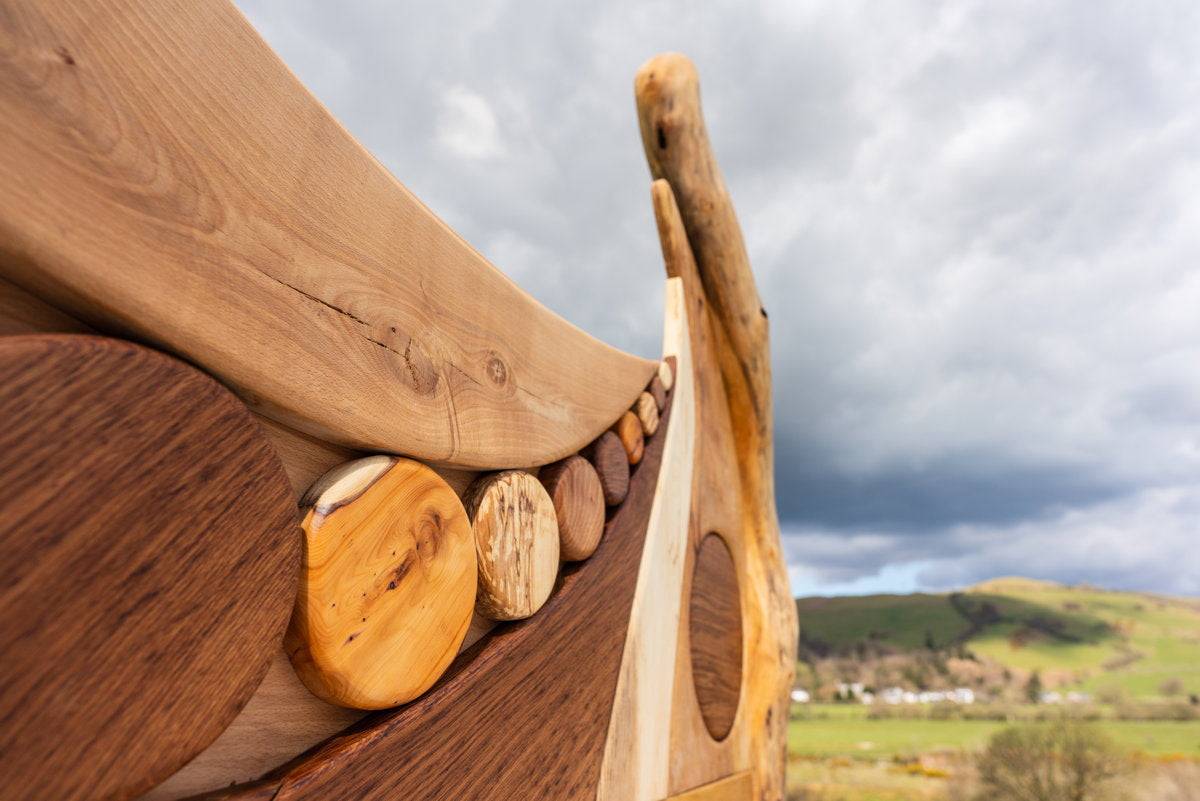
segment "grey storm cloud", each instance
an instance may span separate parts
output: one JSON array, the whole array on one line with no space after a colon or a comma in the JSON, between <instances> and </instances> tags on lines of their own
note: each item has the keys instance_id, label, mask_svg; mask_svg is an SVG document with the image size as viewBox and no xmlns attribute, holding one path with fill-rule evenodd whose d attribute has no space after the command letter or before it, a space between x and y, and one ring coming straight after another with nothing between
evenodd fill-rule
<instances>
[{"instance_id":1,"label":"grey storm cloud","mask_svg":"<svg viewBox=\"0 0 1200 801\"><path fill-rule=\"evenodd\" d=\"M698 64L712 139L739 212L771 324L776 389L779 504L795 589L815 592L910 564L921 587L953 587L1005 572L1168 592L1200 593L1200 562L1194 555L1200 516L1200 45L1200 6L1190 2L1119 3L613 2L403 3L241 0L240 7L300 78L405 185L513 279L561 315L616 345L649 356L658 351L662 271L632 99L633 71L656 51L682 50Z\"/></svg>"}]
</instances>

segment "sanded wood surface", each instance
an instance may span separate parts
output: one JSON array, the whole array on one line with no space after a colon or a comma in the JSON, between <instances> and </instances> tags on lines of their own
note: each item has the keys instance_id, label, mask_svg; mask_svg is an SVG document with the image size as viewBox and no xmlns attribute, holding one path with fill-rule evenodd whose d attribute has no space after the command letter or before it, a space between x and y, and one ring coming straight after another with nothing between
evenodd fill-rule
<instances>
[{"instance_id":1,"label":"sanded wood surface","mask_svg":"<svg viewBox=\"0 0 1200 801\"><path fill-rule=\"evenodd\" d=\"M715 740L725 739L732 727L739 703L742 674L742 621L737 574L732 556L724 540L718 534L709 534L702 541L693 566L688 616L689 638L693 684L702 716L709 732Z\"/></svg>"},{"instance_id":2,"label":"sanded wood surface","mask_svg":"<svg viewBox=\"0 0 1200 801\"><path fill-rule=\"evenodd\" d=\"M600 545L591 559L567 567L559 587L535 617L498 627L484 642L458 660L430 692L405 708L369 715L358 726L274 773L268 786L276 788L275 800L316 799L323 801L381 801L394 798L517 801L532 799L593 801L647 525L672 409L670 401L658 433L647 445L644 461L634 476L625 502L613 512ZM223 798L258 799L260 786L217 796Z\"/></svg>"},{"instance_id":3,"label":"sanded wood surface","mask_svg":"<svg viewBox=\"0 0 1200 801\"><path fill-rule=\"evenodd\" d=\"M626 410L612 426L613 432L617 434L625 451L630 465L635 465L639 463L642 457L644 445L643 441L644 435L641 423L635 413Z\"/></svg>"},{"instance_id":4,"label":"sanded wood surface","mask_svg":"<svg viewBox=\"0 0 1200 801\"><path fill-rule=\"evenodd\" d=\"M558 526L561 558L565 561L576 561L588 558L598 545L603 532L605 520L605 506L603 488L594 467L585 458L575 455L540 469L538 476L553 502Z\"/></svg>"},{"instance_id":5,"label":"sanded wood surface","mask_svg":"<svg viewBox=\"0 0 1200 801\"><path fill-rule=\"evenodd\" d=\"M667 281L664 303L664 352L675 358L679 372L672 404L675 419L667 434L638 575L637 591L625 640L624 651L605 744L597 801L657 801L669 795L671 731L669 705L672 700L682 600L696 440L696 403L686 306L682 284L677 278Z\"/></svg>"},{"instance_id":6,"label":"sanded wood surface","mask_svg":"<svg viewBox=\"0 0 1200 801\"><path fill-rule=\"evenodd\" d=\"M541 608L553 589L560 562L560 548L554 503L537 478L525 472L512 470L481 476L463 497L473 527L478 566L478 584L475 608L480 615L498 621L516 620L528 617Z\"/></svg>"},{"instance_id":7,"label":"sanded wood surface","mask_svg":"<svg viewBox=\"0 0 1200 801\"><path fill-rule=\"evenodd\" d=\"M659 407L651 393L647 391L641 394L635 404L634 411L638 418L645 436L652 436L657 429L659 421Z\"/></svg>"},{"instance_id":8,"label":"sanded wood surface","mask_svg":"<svg viewBox=\"0 0 1200 801\"><path fill-rule=\"evenodd\" d=\"M309 508L304 519L305 545L300 585L285 646L300 678L312 692L330 703L358 709L382 709L409 701L426 691L451 663L469 627L475 598L476 552L466 511L452 489L428 467L412 460L374 455L330 470L301 500Z\"/></svg>"},{"instance_id":9,"label":"sanded wood surface","mask_svg":"<svg viewBox=\"0 0 1200 801\"><path fill-rule=\"evenodd\" d=\"M249 412L222 386L181 361L129 343L89 336L32 335L0 338L0 475L6 490L0 498L0 721L0 781L6 798L129 798L161 781L210 743L248 700L278 649L296 589L300 544L294 500L282 468Z\"/></svg>"},{"instance_id":10,"label":"sanded wood surface","mask_svg":"<svg viewBox=\"0 0 1200 801\"><path fill-rule=\"evenodd\" d=\"M737 718L744 723L744 736L733 733L723 755L673 766L673 785L679 789L696 785L700 767L716 769L749 755L757 799L783 801L788 695L793 679L798 633L795 607L789 590L774 497L770 355L766 312L760 304L740 228L709 143L701 111L698 77L689 60L675 53L651 58L638 72L634 86L643 145L655 184L655 210L669 273L683 276L694 328L695 355L702 381L700 468L694 494L700 531L718 531L728 537L739 576L747 666ZM679 719L679 748L685 752L694 739L694 725ZM677 696L675 709L689 714ZM719 381L711 382L710 373L719 373Z\"/></svg>"},{"instance_id":11,"label":"sanded wood surface","mask_svg":"<svg viewBox=\"0 0 1200 801\"><path fill-rule=\"evenodd\" d=\"M133 336L184 356L233 386L253 407L293 428L348 447L391 452L467 467L521 467L547 463L579 450L629 407L652 375L654 364L606 346L545 309L482 258L381 167L301 85L227 0L197 0L164 8L151 0L3 0L0 11L0 276L103 331Z\"/></svg>"},{"instance_id":12,"label":"sanded wood surface","mask_svg":"<svg viewBox=\"0 0 1200 801\"><path fill-rule=\"evenodd\" d=\"M595 468L601 483L605 501L608 506L618 505L624 500L629 488L630 474L628 454L619 437L611 431L606 431L584 449L581 453Z\"/></svg>"},{"instance_id":13,"label":"sanded wood surface","mask_svg":"<svg viewBox=\"0 0 1200 801\"><path fill-rule=\"evenodd\" d=\"M749 771L739 773L670 797L667 801L754 801L753 786L753 778Z\"/></svg>"},{"instance_id":14,"label":"sanded wood surface","mask_svg":"<svg viewBox=\"0 0 1200 801\"><path fill-rule=\"evenodd\" d=\"M656 373L656 375L666 391L671 391L674 380L674 371L671 365L666 360L659 363Z\"/></svg>"}]
</instances>

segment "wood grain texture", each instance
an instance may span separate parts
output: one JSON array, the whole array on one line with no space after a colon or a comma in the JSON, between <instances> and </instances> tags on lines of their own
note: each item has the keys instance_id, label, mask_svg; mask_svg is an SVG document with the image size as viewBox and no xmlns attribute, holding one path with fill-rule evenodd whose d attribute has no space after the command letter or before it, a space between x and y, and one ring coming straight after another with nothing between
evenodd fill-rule
<instances>
[{"instance_id":1,"label":"wood grain texture","mask_svg":"<svg viewBox=\"0 0 1200 801\"><path fill-rule=\"evenodd\" d=\"M754 801L754 791L753 778L751 772L745 771L670 797L667 801Z\"/></svg>"},{"instance_id":2,"label":"wood grain texture","mask_svg":"<svg viewBox=\"0 0 1200 801\"><path fill-rule=\"evenodd\" d=\"M660 413L665 403L666 395L666 390L660 377L656 373L652 378L648 385L647 390L652 396Z\"/></svg>"},{"instance_id":3,"label":"wood grain texture","mask_svg":"<svg viewBox=\"0 0 1200 801\"><path fill-rule=\"evenodd\" d=\"M745 718L745 743L733 742L725 751L736 763L738 749L745 747L752 760L756 799L781 801L785 794L784 779L788 694L793 680L798 628L781 546L774 494L770 356L767 317L760 303L739 226L707 138L700 106L699 82L693 65L683 56L670 54L653 58L639 70L634 85L643 144L655 182L655 210L670 275L674 257L690 298L688 310L704 308L692 316L694 336L706 340L694 351L700 374L719 373L719 382L704 381L701 391L708 412L702 411L701 476L694 490L703 501L698 511L701 531L717 530L728 536L738 571L743 613L746 674L738 717ZM678 766L680 783L697 778L687 766Z\"/></svg>"},{"instance_id":4,"label":"wood grain texture","mask_svg":"<svg viewBox=\"0 0 1200 801\"><path fill-rule=\"evenodd\" d=\"M644 446L643 440L644 436L641 423L636 414L626 409L612 426L612 431L617 434L626 453L629 464L634 465L638 464L642 458Z\"/></svg>"},{"instance_id":5,"label":"wood grain texture","mask_svg":"<svg viewBox=\"0 0 1200 801\"><path fill-rule=\"evenodd\" d=\"M642 392L633 409L640 423L644 436L651 436L657 429L659 418L658 406L653 396L648 392Z\"/></svg>"},{"instance_id":6,"label":"wood grain texture","mask_svg":"<svg viewBox=\"0 0 1200 801\"><path fill-rule=\"evenodd\" d=\"M723 538L711 532L702 541L693 566L688 616L689 636L693 684L702 717L709 732L715 740L722 740L730 733L738 707L742 680L742 618L736 569L731 553Z\"/></svg>"},{"instance_id":7,"label":"wood grain texture","mask_svg":"<svg viewBox=\"0 0 1200 801\"><path fill-rule=\"evenodd\" d=\"M567 566L557 591L534 617L499 627L472 651L464 654L430 692L405 708L369 715L359 725L269 776L277 801L381 801L394 798L517 801L540 799L591 801L596 797L598 775L649 515L672 410L670 401L658 433L647 445L644 461L634 476L625 502L613 511L598 549L588 561ZM259 798L262 785L246 788L246 798ZM244 798L235 791L223 798Z\"/></svg>"},{"instance_id":8,"label":"wood grain texture","mask_svg":"<svg viewBox=\"0 0 1200 801\"><path fill-rule=\"evenodd\" d=\"M671 391L674 381L674 371L671 365L667 361L663 361L658 364L656 375L666 391Z\"/></svg>"},{"instance_id":9,"label":"wood grain texture","mask_svg":"<svg viewBox=\"0 0 1200 801\"><path fill-rule=\"evenodd\" d=\"M247 702L280 645L296 586L300 544L294 502L280 463L245 406L217 383L181 361L129 343L89 336L32 335L0 338L0 473L6 490L0 498L0 725L0 781L6 798L129 798L152 787L210 743Z\"/></svg>"},{"instance_id":10,"label":"wood grain texture","mask_svg":"<svg viewBox=\"0 0 1200 801\"><path fill-rule=\"evenodd\" d=\"M560 548L554 503L536 477L521 471L512 470L481 476L469 489L464 499L473 529L478 566L478 584L475 608L480 615L496 621L518 620L534 614L546 601L554 587L560 562Z\"/></svg>"},{"instance_id":11,"label":"wood grain texture","mask_svg":"<svg viewBox=\"0 0 1200 801\"><path fill-rule=\"evenodd\" d=\"M476 567L474 540L465 509L449 485L422 463L394 457L372 456L343 465L327 473L301 500L308 509L304 519L305 544L299 591L284 646L303 683L317 696L333 704L358 709L383 709L409 701L428 690L455 657L470 623L475 599Z\"/></svg>"},{"instance_id":12,"label":"wood grain texture","mask_svg":"<svg viewBox=\"0 0 1200 801\"><path fill-rule=\"evenodd\" d=\"M606 346L548 311L496 270L383 169L298 82L227 0L198 0L164 9L153 0L3 0L0 19L0 276L99 329L155 344L209 370L260 411L300 431L354 449L392 452L465 467L521 467L546 463L575 452L630 406L653 372L654 364Z\"/></svg>"},{"instance_id":13,"label":"wood grain texture","mask_svg":"<svg viewBox=\"0 0 1200 801\"><path fill-rule=\"evenodd\" d=\"M595 550L603 533L605 520L605 505L603 488L595 469L585 458L575 455L542 468L538 476L554 504L560 543L560 555L563 561L578 561L588 558Z\"/></svg>"},{"instance_id":14,"label":"wood grain texture","mask_svg":"<svg viewBox=\"0 0 1200 801\"><path fill-rule=\"evenodd\" d=\"M616 506L623 502L629 488L630 474L628 454L619 437L611 431L606 431L584 449L581 453L596 469L603 490L605 502L608 506Z\"/></svg>"},{"instance_id":15,"label":"wood grain texture","mask_svg":"<svg viewBox=\"0 0 1200 801\"><path fill-rule=\"evenodd\" d=\"M695 464L696 404L686 307L682 284L678 279L670 279L665 290L664 352L675 357L679 373L672 403L675 419L667 435L638 575L638 579L604 751L596 801L658 801L669 794L671 731L671 719L668 706L673 695L691 497L690 490Z\"/></svg>"}]
</instances>

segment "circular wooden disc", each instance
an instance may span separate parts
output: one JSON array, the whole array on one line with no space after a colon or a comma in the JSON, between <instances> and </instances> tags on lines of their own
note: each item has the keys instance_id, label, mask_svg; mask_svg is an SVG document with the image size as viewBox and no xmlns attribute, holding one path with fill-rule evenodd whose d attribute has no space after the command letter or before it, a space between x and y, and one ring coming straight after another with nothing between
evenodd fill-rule
<instances>
[{"instance_id":1,"label":"circular wooden disc","mask_svg":"<svg viewBox=\"0 0 1200 801\"><path fill-rule=\"evenodd\" d=\"M659 376L655 374L648 385L647 390L653 397L659 413L664 409L666 400L666 391Z\"/></svg>"},{"instance_id":2,"label":"circular wooden disc","mask_svg":"<svg viewBox=\"0 0 1200 801\"><path fill-rule=\"evenodd\" d=\"M219 384L181 361L127 342L90 336L47 335L0 337L0 475L4 488L0 501L0 720L0 749L6 798L128 798L142 793L175 771L216 738L251 696L279 645L295 593L300 546L294 497L278 459L245 406Z\"/></svg>"},{"instance_id":3,"label":"circular wooden disc","mask_svg":"<svg viewBox=\"0 0 1200 801\"><path fill-rule=\"evenodd\" d=\"M702 542L695 561L689 609L689 635L693 680L696 696L706 728L714 739L721 740L727 736L735 718L739 702L742 670L742 622L737 577L734 562L724 538L710 532Z\"/></svg>"},{"instance_id":4,"label":"circular wooden disc","mask_svg":"<svg viewBox=\"0 0 1200 801\"><path fill-rule=\"evenodd\" d=\"M662 360L659 365L657 375L661 382L664 389L669 392L672 389L674 380L674 371L671 363L666 360Z\"/></svg>"},{"instance_id":5,"label":"circular wooden disc","mask_svg":"<svg viewBox=\"0 0 1200 801\"><path fill-rule=\"evenodd\" d=\"M559 566L560 550L554 504L540 482L528 473L513 470L490 474L477 479L468 491L464 501L472 519L478 560L478 592L475 607L481 615L494 620L514 620L529 617L545 603L554 587Z\"/></svg>"},{"instance_id":6,"label":"circular wooden disc","mask_svg":"<svg viewBox=\"0 0 1200 801\"><path fill-rule=\"evenodd\" d=\"M542 468L538 476L554 504L558 528L561 557L564 561L578 561L588 558L598 546L605 526L605 507L603 489L596 471L588 461L576 455Z\"/></svg>"},{"instance_id":7,"label":"circular wooden disc","mask_svg":"<svg viewBox=\"0 0 1200 801\"><path fill-rule=\"evenodd\" d=\"M659 424L659 408L653 396L648 392L643 391L640 395L635 405L634 410L639 420L645 437L650 437L656 432Z\"/></svg>"},{"instance_id":8,"label":"circular wooden disc","mask_svg":"<svg viewBox=\"0 0 1200 801\"><path fill-rule=\"evenodd\" d=\"M630 465L635 465L640 462L644 453L644 434L642 425L635 413L627 410L614 424L612 428L619 438L624 448Z\"/></svg>"},{"instance_id":9,"label":"circular wooden disc","mask_svg":"<svg viewBox=\"0 0 1200 801\"><path fill-rule=\"evenodd\" d=\"M628 494L630 479L630 470L627 452L619 437L611 431L606 431L586 448L583 454L595 468L600 479L606 505L613 506L620 504Z\"/></svg>"},{"instance_id":10,"label":"circular wooden disc","mask_svg":"<svg viewBox=\"0 0 1200 801\"><path fill-rule=\"evenodd\" d=\"M431 687L453 660L470 624L476 589L476 560L471 528L464 508L451 487L429 467L412 460L376 455L332 469L306 493L303 503L310 506L304 519L305 545L300 591L286 641L287 652L304 684L317 695L334 704L361 709L382 709L412 700Z\"/></svg>"}]
</instances>

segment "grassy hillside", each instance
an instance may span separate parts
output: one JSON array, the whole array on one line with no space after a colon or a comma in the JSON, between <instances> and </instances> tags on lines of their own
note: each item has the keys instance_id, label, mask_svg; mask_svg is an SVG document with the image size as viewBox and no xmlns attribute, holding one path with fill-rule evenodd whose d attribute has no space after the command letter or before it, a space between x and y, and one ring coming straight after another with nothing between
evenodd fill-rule
<instances>
[{"instance_id":1,"label":"grassy hillside","mask_svg":"<svg viewBox=\"0 0 1200 801\"><path fill-rule=\"evenodd\" d=\"M811 664L840 660L837 670L846 675L846 662L935 653L952 654L976 665L997 666L1015 682L1037 670L1047 686L1143 699L1168 693L1200 694L1200 602L1151 594L1108 591L1084 586L1071 587L1028 579L1008 578L986 582L958 593L798 599L802 658Z\"/></svg>"}]
</instances>

